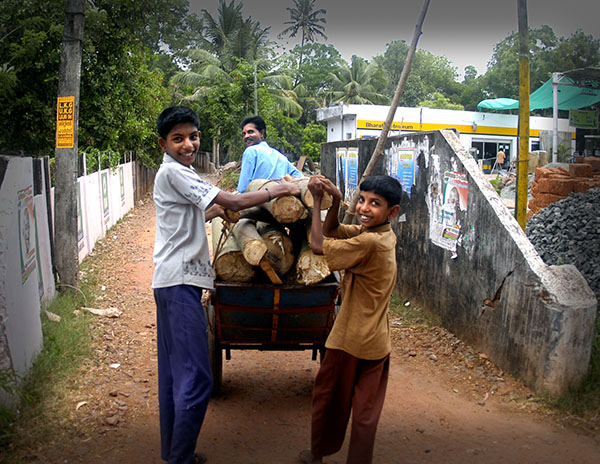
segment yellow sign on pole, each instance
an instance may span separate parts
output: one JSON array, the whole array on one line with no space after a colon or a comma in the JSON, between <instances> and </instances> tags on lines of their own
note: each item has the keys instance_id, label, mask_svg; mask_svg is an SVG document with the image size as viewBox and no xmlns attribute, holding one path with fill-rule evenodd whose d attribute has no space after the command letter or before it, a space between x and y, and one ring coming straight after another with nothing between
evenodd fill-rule
<instances>
[{"instance_id":1,"label":"yellow sign on pole","mask_svg":"<svg viewBox=\"0 0 600 464\"><path fill-rule=\"evenodd\" d=\"M58 97L57 104L57 114L56 137L56 148L74 148L74 116L75 96L65 96L63 97Z\"/></svg>"}]
</instances>

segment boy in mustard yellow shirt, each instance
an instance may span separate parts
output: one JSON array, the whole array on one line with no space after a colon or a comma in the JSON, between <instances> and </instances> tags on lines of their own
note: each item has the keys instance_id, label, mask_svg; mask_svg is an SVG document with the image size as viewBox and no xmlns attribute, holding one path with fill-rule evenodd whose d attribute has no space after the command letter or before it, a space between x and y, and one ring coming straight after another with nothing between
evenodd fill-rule
<instances>
[{"instance_id":1,"label":"boy in mustard yellow shirt","mask_svg":"<svg viewBox=\"0 0 600 464\"><path fill-rule=\"evenodd\" d=\"M370 176L361 183L356 213L361 225L345 225L338 222L338 210L342 195L332 182L321 176L315 176L310 179L308 186L314 198L314 205L311 232L311 247L314 253L324 255L331 270L344 270L341 307L325 345L327 350L315 381L312 403L311 448L300 453L300 461L306 464L321 464L323 457L337 452L341 448L351 412L352 416L351 433L347 464L371 464L377 426L384 401L389 369L389 355L391 348L388 319L389 302L395 283L397 271L396 258L396 238L389 221L399 214L402 188L397 180L389 176ZM321 223L320 208L323 192L331 193L334 200L323 224Z\"/></svg>"}]
</instances>

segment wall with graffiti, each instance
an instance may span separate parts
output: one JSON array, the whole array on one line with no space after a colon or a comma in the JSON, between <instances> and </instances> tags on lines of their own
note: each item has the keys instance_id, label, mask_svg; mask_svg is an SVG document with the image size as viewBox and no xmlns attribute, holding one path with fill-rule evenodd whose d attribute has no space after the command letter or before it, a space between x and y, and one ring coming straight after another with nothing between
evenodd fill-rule
<instances>
[{"instance_id":1,"label":"wall with graffiti","mask_svg":"<svg viewBox=\"0 0 600 464\"><path fill-rule=\"evenodd\" d=\"M396 251L398 267L397 293L404 299L439 317L445 326L489 356L497 365L519 377L535 390L553 395L565 393L570 387L578 384L586 373L590 357L597 302L585 279L574 266L546 266L517 222L480 169L475 159L451 129L395 136L387 139L382 155L378 158L374 174L388 174L398 179L406 193L399 219L393 225L398 238ZM321 152L321 170L348 196L347 188L357 188L363 173L375 150L377 139L356 139L325 143ZM351 161L358 171L350 176L342 170L349 164L340 161L351 151L359 154ZM350 185L350 178L358 180Z\"/></svg>"}]
</instances>

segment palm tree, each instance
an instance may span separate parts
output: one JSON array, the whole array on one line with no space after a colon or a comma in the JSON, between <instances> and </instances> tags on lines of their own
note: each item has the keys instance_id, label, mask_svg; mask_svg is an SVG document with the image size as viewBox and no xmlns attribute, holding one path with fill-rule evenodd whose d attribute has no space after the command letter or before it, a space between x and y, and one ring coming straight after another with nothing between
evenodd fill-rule
<instances>
[{"instance_id":1,"label":"palm tree","mask_svg":"<svg viewBox=\"0 0 600 464\"><path fill-rule=\"evenodd\" d=\"M374 62L369 63L356 55L352 57L352 61L350 66L345 62L336 70L330 74L332 81L332 89L330 93L331 103L358 104L367 104L388 103L388 98L384 95L376 91L374 84L380 67Z\"/></svg>"},{"instance_id":2,"label":"palm tree","mask_svg":"<svg viewBox=\"0 0 600 464\"><path fill-rule=\"evenodd\" d=\"M242 3L236 5L234 0L227 5L224 0L219 0L218 15L216 19L206 10L202 10L204 23L202 47L218 58L224 70L230 72L236 65L236 58L241 58L251 62L266 54L269 49L265 47L268 43L268 33L270 28L261 28L260 23L249 18L244 20L242 13Z\"/></svg>"},{"instance_id":3,"label":"palm tree","mask_svg":"<svg viewBox=\"0 0 600 464\"><path fill-rule=\"evenodd\" d=\"M297 33L301 30L301 48L308 42L315 42L318 35L327 40L327 38L324 32L325 28L322 24L326 23L325 18L320 16L326 14L326 9L320 9L314 10L315 0L293 0L295 8L286 8L290 13L290 21L283 23L291 25L281 32L280 36L285 35L289 35L289 37L296 37ZM303 55L301 51L299 60L298 71L301 67Z\"/></svg>"},{"instance_id":4,"label":"palm tree","mask_svg":"<svg viewBox=\"0 0 600 464\"><path fill-rule=\"evenodd\" d=\"M200 49L188 50L186 54L190 61L190 70L175 73L169 81L176 88L193 88L191 94L180 96L181 101L199 101L209 93L212 86L219 80L232 82L231 76L223 70L223 66L218 59L205 50ZM289 116L300 117L302 113L302 107L298 102L297 92L303 92L302 86L293 87L293 79L285 69L279 69L275 71L270 71L271 61L262 59L255 62L260 75L258 83L267 90L274 100L274 104L283 112Z\"/></svg>"}]
</instances>

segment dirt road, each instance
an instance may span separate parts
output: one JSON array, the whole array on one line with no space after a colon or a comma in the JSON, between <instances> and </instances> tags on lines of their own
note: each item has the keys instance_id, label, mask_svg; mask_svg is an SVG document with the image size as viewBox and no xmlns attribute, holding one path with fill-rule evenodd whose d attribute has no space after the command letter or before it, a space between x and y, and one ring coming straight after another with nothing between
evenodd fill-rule
<instances>
[{"instance_id":1,"label":"dirt road","mask_svg":"<svg viewBox=\"0 0 600 464\"><path fill-rule=\"evenodd\" d=\"M377 436L375 463L579 463L600 463L600 431L587 429L585 433L560 424L555 416L540 410L541 403L530 391L442 328L411 327L396 319L392 322L394 343L388 392ZM124 312L118 319L98 318L94 324L97 345L94 357L83 368L68 392L67 411L57 411L58 433L48 445L34 443L19 452L20 462L69 463L160 463L157 400L155 310L150 287L154 230L154 208L150 198L138 205L96 248L90 261L99 274L98 285L103 295L96 307L117 307ZM211 402L197 448L206 453L210 464L294 464L298 452L309 446L311 388L318 366L309 353L233 351L231 361L224 361L224 382L221 396ZM344 447L338 454L324 459L326 464L345 463L346 451Z\"/></svg>"}]
</instances>

